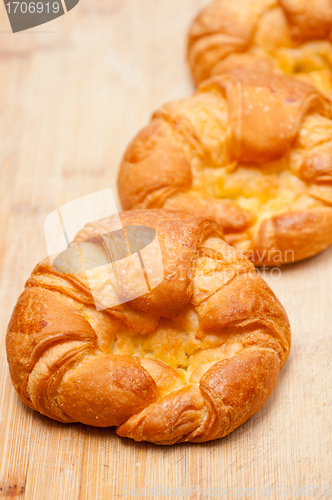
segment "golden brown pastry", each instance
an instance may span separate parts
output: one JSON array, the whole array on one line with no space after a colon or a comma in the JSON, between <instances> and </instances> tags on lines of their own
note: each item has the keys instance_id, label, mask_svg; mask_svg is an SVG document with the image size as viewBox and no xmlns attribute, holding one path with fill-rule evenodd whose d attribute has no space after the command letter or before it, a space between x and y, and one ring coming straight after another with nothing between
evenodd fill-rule
<instances>
[{"instance_id":1,"label":"golden brown pastry","mask_svg":"<svg viewBox=\"0 0 332 500\"><path fill-rule=\"evenodd\" d=\"M150 292L127 303L105 310L96 310L85 273L62 273L53 269L47 259L36 266L15 308L8 329L6 346L9 366L13 384L24 403L43 414L61 422L79 422L100 427L117 426L118 435L161 444L171 444L184 441L203 442L227 435L261 408L275 387L279 371L287 359L290 347L290 330L287 316L281 304L247 259L239 255L223 241L221 228L213 221L173 211L159 210L128 211L120 215L123 226L144 225L156 229L163 258L164 274L162 282ZM101 235L107 230L111 234L118 220L113 216L86 226L76 238L86 262L100 256L101 261L108 261L110 248ZM78 266L70 247L62 256L62 265Z\"/></svg>"},{"instance_id":2,"label":"golden brown pastry","mask_svg":"<svg viewBox=\"0 0 332 500\"><path fill-rule=\"evenodd\" d=\"M213 219L223 227L226 241L245 253L256 264L276 266L313 256L332 244L332 119L330 102L309 85L289 76L250 72L246 70L235 70L204 82L192 97L165 105L154 114L151 122L132 142L125 153L119 173L118 184L123 209L161 207L178 210Z\"/></svg>"},{"instance_id":3,"label":"golden brown pastry","mask_svg":"<svg viewBox=\"0 0 332 500\"><path fill-rule=\"evenodd\" d=\"M190 30L188 44L188 59L194 79L198 83L210 77L238 67L248 67L253 71L264 70L295 75L300 78L309 82L328 95L332 95L332 0L215 0L204 9L195 20Z\"/></svg>"}]
</instances>

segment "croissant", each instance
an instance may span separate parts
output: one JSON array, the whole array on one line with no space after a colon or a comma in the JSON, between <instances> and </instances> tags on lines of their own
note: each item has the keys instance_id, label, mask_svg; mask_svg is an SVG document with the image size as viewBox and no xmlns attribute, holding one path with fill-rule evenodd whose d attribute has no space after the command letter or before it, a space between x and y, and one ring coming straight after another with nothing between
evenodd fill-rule
<instances>
[{"instance_id":1,"label":"croissant","mask_svg":"<svg viewBox=\"0 0 332 500\"><path fill-rule=\"evenodd\" d=\"M238 0L234 2L227 0L215 0L200 13L191 26L188 39L188 60L195 82L199 83L210 77L236 67L247 67L254 71L263 70L294 75L310 83L328 95L332 95L332 0Z\"/></svg>"},{"instance_id":2,"label":"croissant","mask_svg":"<svg viewBox=\"0 0 332 500\"><path fill-rule=\"evenodd\" d=\"M8 328L6 341L7 355L13 385L24 403L43 414L60 422L77 422L100 427L117 426L117 435L160 444L171 444L184 441L202 442L225 436L244 422L265 404L276 384L279 371L287 359L290 347L290 330L288 318L281 304L247 259L224 242L221 227L211 220L172 211L158 209L129 211L119 214L123 227L146 226L155 229L163 260L162 281L145 294L125 303L104 309L96 309L85 271L79 272L77 258L72 245L59 257L56 267L47 259L37 265L15 307ZM117 218L112 216L86 226L73 241L86 262L104 262L112 257L110 250L116 241ZM100 267L99 285L105 280L104 267Z\"/></svg>"},{"instance_id":3,"label":"croissant","mask_svg":"<svg viewBox=\"0 0 332 500\"><path fill-rule=\"evenodd\" d=\"M244 69L234 70L203 82L192 97L165 105L154 114L151 122L132 142L125 153L119 172L118 187L123 208L163 208L178 210L213 219L223 227L226 242L243 252L257 265L277 266L312 256L332 245L332 122L330 101L309 85L289 76L269 74L264 72L253 73Z\"/></svg>"}]
</instances>

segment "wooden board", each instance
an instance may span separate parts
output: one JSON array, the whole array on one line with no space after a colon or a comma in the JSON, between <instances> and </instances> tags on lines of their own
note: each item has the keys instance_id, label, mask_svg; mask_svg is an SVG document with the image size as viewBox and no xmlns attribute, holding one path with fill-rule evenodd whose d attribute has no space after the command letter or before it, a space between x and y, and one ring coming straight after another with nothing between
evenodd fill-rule
<instances>
[{"instance_id":1,"label":"wooden board","mask_svg":"<svg viewBox=\"0 0 332 500\"><path fill-rule=\"evenodd\" d=\"M193 88L185 61L185 34L190 21L206 0L82 0L68 15L25 33L11 34L3 3L0 7L0 158L1 180L0 216L1 231L0 246L1 319L0 354L0 497L17 496L26 500L50 500L135 498L135 488L166 488L170 490L140 491L148 498L170 498L173 489L193 485L193 489L174 492L173 498L267 498L300 498L296 488L315 486L315 498L332 498L324 495L324 485L332 485L331 420L332 400L331 380L332 324L332 249L305 262L283 268L280 278L267 276L268 281L287 309L292 323L293 343L291 355L280 376L277 388L263 409L227 438L206 444L163 447L118 438L112 429L99 430L81 425L61 425L34 412L22 404L10 383L4 345L6 327L13 307L34 265L46 255L43 225L45 217L57 207L80 196L110 187L116 192L116 175L121 156L128 142L147 122L152 111L164 102L186 96ZM293 492L287 492L283 485L293 485ZM203 489L219 487L219 494Z\"/></svg>"}]
</instances>

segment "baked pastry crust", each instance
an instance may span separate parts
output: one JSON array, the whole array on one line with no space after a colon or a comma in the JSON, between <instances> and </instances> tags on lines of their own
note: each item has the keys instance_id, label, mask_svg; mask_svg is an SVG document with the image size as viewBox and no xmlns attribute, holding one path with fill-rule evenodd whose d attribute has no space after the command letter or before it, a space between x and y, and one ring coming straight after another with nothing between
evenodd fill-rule
<instances>
[{"instance_id":1,"label":"baked pastry crust","mask_svg":"<svg viewBox=\"0 0 332 500\"><path fill-rule=\"evenodd\" d=\"M254 71L263 70L294 75L314 86L331 97L332 93L332 0L238 0L234 2L227 0L215 0L200 12L190 28L188 42L188 60L195 82L199 83L210 77L238 67L246 67Z\"/></svg>"},{"instance_id":2,"label":"baked pastry crust","mask_svg":"<svg viewBox=\"0 0 332 500\"><path fill-rule=\"evenodd\" d=\"M123 225L145 225L156 229L164 261L164 277L161 284L144 296L110 309L96 311L85 274L60 273L52 268L48 259L37 265L15 307L8 329L6 343L8 361L13 384L24 403L43 414L61 422L79 422L100 427L117 426L118 435L160 444L171 444L184 441L203 442L227 435L261 408L270 396L290 349L290 330L287 315L275 295L258 275L252 264L223 241L221 228L212 221L177 212L162 210L137 210L119 214ZM96 248L107 255L107 248L99 236L106 229L111 232L117 223L118 218L111 217L88 225L76 236L75 243L85 241L87 254L95 252Z\"/></svg>"},{"instance_id":3,"label":"baked pastry crust","mask_svg":"<svg viewBox=\"0 0 332 500\"><path fill-rule=\"evenodd\" d=\"M310 257L327 248L332 242L332 119L330 102L311 86L289 76L250 72L244 69L231 71L203 82L192 97L165 105L154 114L151 122L130 144L123 158L118 179L119 194L124 209L161 207L188 212L213 219L223 227L227 242L243 252L258 265L276 266Z\"/></svg>"}]
</instances>

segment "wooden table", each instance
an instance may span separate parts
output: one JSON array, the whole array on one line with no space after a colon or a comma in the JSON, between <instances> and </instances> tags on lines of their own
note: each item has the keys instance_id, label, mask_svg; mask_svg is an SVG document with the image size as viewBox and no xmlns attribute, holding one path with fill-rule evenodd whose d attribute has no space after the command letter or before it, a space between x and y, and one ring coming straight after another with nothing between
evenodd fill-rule
<instances>
[{"instance_id":1,"label":"wooden table","mask_svg":"<svg viewBox=\"0 0 332 500\"><path fill-rule=\"evenodd\" d=\"M200 445L156 446L118 438L112 429L100 430L77 424L62 425L32 411L21 403L10 382L4 346L6 327L13 307L34 265L46 255L43 225L45 217L57 207L80 196L110 187L116 192L116 175L121 156L128 142L147 122L152 111L164 102L189 95L193 87L185 61L185 34L190 21L206 0L81 0L77 7L64 16L41 27L13 35L2 3L0 7L0 161L1 177L0 220L1 228L0 251L1 314L0 381L0 497L16 496L28 500L50 500L135 498L135 493L145 493L147 498L172 498L172 489L193 485L192 490L174 491L173 498L296 498L299 486L316 486L315 498L332 498L324 495L324 485L332 485L332 417L331 363L332 341L332 248L305 262L283 268L279 280L276 274L265 277L287 309L292 323L293 343L291 355L280 376L277 388L262 410L229 436L221 440ZM136 492L133 488L155 488L160 485L162 490ZM294 486L287 493L283 485ZM210 489L219 488L218 495Z\"/></svg>"}]
</instances>

